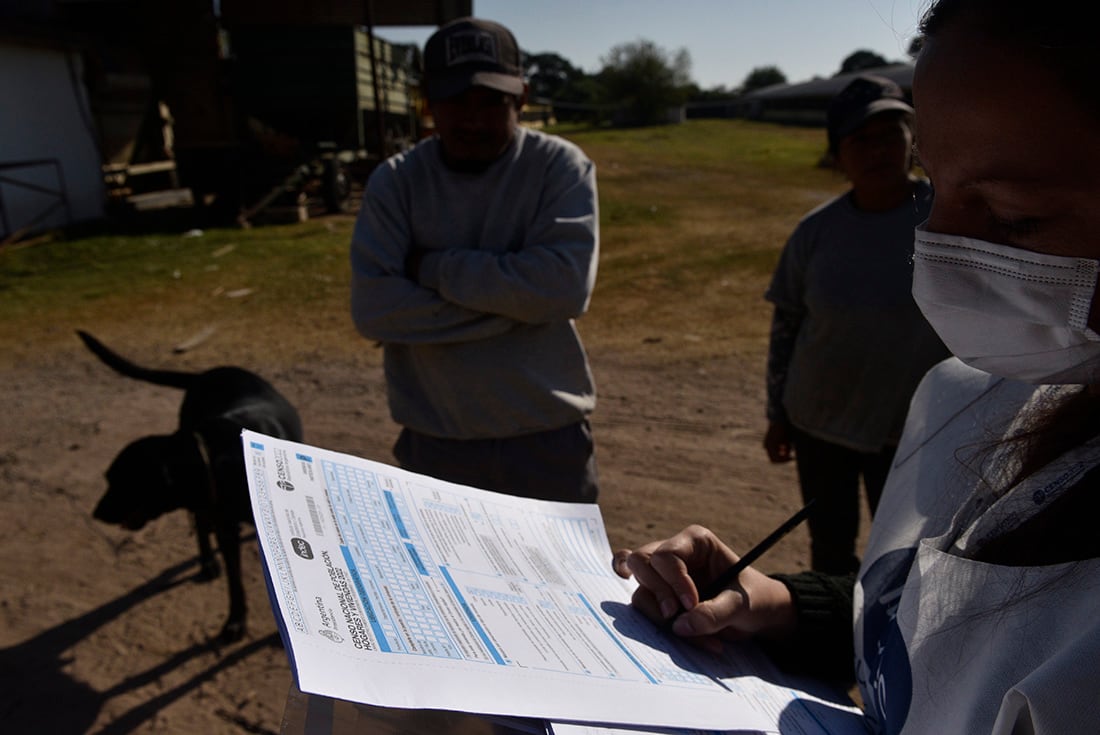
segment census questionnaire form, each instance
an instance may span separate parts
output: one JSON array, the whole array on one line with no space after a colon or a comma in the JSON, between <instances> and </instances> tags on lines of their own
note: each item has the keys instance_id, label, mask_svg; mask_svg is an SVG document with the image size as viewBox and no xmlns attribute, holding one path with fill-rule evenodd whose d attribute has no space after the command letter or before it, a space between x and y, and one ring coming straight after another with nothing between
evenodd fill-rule
<instances>
[{"instance_id":1,"label":"census questionnaire form","mask_svg":"<svg viewBox=\"0 0 1100 735\"><path fill-rule=\"evenodd\" d=\"M817 697L759 678L758 661L716 658L664 636L628 604L635 583L618 578L610 569L611 553L597 506L522 499L447 483L362 459L245 431L243 440L255 518L273 601L299 686L304 691L380 706L441 709L564 720L708 728L729 727L766 732L774 729L780 712Z\"/></svg>"}]
</instances>

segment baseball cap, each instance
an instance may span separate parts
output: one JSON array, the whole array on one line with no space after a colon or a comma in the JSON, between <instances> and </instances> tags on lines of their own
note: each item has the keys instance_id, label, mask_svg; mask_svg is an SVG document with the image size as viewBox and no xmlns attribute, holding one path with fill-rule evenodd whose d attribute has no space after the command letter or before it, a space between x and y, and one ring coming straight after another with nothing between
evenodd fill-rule
<instances>
[{"instance_id":1,"label":"baseball cap","mask_svg":"<svg viewBox=\"0 0 1100 735\"><path fill-rule=\"evenodd\" d=\"M473 86L481 86L516 95L523 94L524 88L519 48L513 35L506 27L491 21L468 17L454 20L442 26L427 40L424 51L425 94L428 100L444 99L458 94Z\"/></svg>"},{"instance_id":2,"label":"baseball cap","mask_svg":"<svg viewBox=\"0 0 1100 735\"><path fill-rule=\"evenodd\" d=\"M888 111L899 111L912 114L914 110L905 100L904 93L899 85L886 77L869 74L865 74L857 77L832 99L827 110L827 124L829 145L830 149L835 151L841 139L854 132L871 116Z\"/></svg>"}]
</instances>

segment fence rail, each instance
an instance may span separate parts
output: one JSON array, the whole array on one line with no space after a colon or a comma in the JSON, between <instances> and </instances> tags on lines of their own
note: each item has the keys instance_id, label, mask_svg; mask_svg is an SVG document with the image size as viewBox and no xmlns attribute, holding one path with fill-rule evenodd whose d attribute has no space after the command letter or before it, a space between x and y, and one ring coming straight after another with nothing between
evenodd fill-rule
<instances>
[{"instance_id":1,"label":"fence rail","mask_svg":"<svg viewBox=\"0 0 1100 735\"><path fill-rule=\"evenodd\" d=\"M0 163L0 233L0 246L14 241L59 210L64 210L67 222L71 222L72 214L66 190L63 169L59 159L47 158ZM42 208L17 228L13 230L4 195L5 186L45 195ZM57 188L27 179L31 172L43 168L53 168ZM26 171L20 177L15 172L20 170Z\"/></svg>"}]
</instances>

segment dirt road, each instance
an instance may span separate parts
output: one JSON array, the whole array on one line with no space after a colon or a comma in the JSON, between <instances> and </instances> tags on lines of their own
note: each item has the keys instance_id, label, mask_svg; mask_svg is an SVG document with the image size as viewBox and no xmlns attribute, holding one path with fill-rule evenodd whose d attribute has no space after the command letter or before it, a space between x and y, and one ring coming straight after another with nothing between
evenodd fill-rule
<instances>
[{"instance_id":1,"label":"dirt road","mask_svg":"<svg viewBox=\"0 0 1100 735\"><path fill-rule=\"evenodd\" d=\"M103 488L102 472L123 445L142 435L173 430L180 394L121 378L94 359L73 336L71 346L38 350L0 362L0 402L5 414L0 431L0 676L0 720L6 733L278 733L290 676L265 594L254 542L245 546L245 581L251 610L249 636L240 643L216 651L207 642L222 625L227 606L224 581L196 584L196 549L186 515L177 511L133 534L95 523L89 514ZM644 344L628 355L593 348L591 356L601 395L594 422L602 489L601 504L613 547L631 545L676 531L691 521L705 521L720 530L735 548L747 548L799 506L793 468L769 466L759 445L762 428L762 361L732 357L681 361L648 355ZM159 366L241 364L264 374L299 407L310 443L387 462L395 430L386 409L378 351L368 347L267 365L244 363L216 338L182 357L172 356L168 339L127 334L126 356ZM805 568L807 537L800 528L757 565L766 572ZM97 334L111 345L116 335Z\"/></svg>"}]
</instances>

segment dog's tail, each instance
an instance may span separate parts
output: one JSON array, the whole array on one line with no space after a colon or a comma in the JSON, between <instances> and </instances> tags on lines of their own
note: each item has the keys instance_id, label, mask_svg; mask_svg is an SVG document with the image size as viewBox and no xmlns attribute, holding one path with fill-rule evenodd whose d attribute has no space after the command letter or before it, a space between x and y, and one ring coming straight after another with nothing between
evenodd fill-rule
<instances>
[{"instance_id":1,"label":"dog's tail","mask_svg":"<svg viewBox=\"0 0 1100 735\"><path fill-rule=\"evenodd\" d=\"M144 368L131 362L109 349L90 334L81 330L77 330L78 335L91 352L107 365L124 376L160 385L184 389L190 387L194 381L196 374L185 372Z\"/></svg>"}]
</instances>

